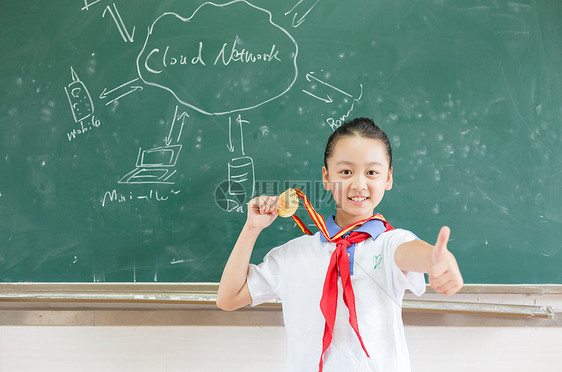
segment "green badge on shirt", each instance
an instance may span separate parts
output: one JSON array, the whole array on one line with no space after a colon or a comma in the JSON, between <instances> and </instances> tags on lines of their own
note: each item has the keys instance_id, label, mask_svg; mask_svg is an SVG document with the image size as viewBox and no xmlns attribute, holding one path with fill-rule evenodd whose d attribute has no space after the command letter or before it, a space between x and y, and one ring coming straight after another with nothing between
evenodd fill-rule
<instances>
[{"instance_id":1,"label":"green badge on shirt","mask_svg":"<svg viewBox=\"0 0 562 372\"><path fill-rule=\"evenodd\" d=\"M379 266L382 261L382 255L378 255L374 257L374 269L376 270Z\"/></svg>"}]
</instances>

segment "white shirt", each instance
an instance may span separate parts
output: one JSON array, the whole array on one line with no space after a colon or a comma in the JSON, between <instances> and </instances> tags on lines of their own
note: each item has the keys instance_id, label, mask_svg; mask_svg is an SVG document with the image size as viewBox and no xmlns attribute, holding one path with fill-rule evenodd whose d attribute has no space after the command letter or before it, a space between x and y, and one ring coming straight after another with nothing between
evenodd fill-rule
<instances>
[{"instance_id":1,"label":"white shirt","mask_svg":"<svg viewBox=\"0 0 562 372\"><path fill-rule=\"evenodd\" d=\"M401 315L401 307L404 290L409 289L419 297L425 290L424 274L411 272L406 275L395 265L394 252L400 244L417 239L413 233L400 229L384 232L382 221L372 220L355 230L370 233L376 240L370 238L349 248L352 273L351 279L356 301L356 309L360 333L370 358L366 356L354 331L349 324L349 312L343 301L341 283L338 277L338 304L333 339L324 356L324 372L411 371ZM252 306L281 298L288 345L286 370L291 372L300 371L307 372L318 371L321 352L325 321L320 309L320 304L325 276L331 255L337 244L328 242L319 232L312 236L302 236L270 251L260 265L250 265L247 278L248 287L252 298ZM326 221L331 237L339 230L332 217Z\"/></svg>"}]
</instances>

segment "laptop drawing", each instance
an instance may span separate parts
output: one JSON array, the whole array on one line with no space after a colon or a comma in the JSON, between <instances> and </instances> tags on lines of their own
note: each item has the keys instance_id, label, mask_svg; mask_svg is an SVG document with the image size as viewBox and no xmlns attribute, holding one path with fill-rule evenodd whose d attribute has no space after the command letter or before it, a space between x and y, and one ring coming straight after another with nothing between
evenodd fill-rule
<instances>
[{"instance_id":1,"label":"laptop drawing","mask_svg":"<svg viewBox=\"0 0 562 372\"><path fill-rule=\"evenodd\" d=\"M118 183L135 184L157 183L164 184L174 184L175 182L171 180L172 176L176 173L175 167L182 145L170 145L168 146L158 147L146 150L139 149L135 170L134 169L119 180Z\"/></svg>"}]
</instances>

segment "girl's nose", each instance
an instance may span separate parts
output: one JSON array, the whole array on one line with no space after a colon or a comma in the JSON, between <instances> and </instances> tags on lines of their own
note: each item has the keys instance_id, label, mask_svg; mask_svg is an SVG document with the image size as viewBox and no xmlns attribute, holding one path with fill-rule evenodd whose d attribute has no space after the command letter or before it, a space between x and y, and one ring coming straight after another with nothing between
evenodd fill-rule
<instances>
[{"instance_id":1,"label":"girl's nose","mask_svg":"<svg viewBox=\"0 0 562 372\"><path fill-rule=\"evenodd\" d=\"M362 190L366 189L366 177L362 174L356 174L352 181L352 185L351 185L353 190Z\"/></svg>"}]
</instances>

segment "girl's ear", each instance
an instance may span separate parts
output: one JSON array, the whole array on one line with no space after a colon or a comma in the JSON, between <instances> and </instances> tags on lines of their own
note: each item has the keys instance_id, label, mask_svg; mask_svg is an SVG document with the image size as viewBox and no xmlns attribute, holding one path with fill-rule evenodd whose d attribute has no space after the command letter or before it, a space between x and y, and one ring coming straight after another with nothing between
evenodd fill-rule
<instances>
[{"instance_id":1,"label":"girl's ear","mask_svg":"<svg viewBox=\"0 0 562 372\"><path fill-rule=\"evenodd\" d=\"M391 167L389 171L387 180L385 186L385 190L388 191L392 189L393 183L393 178L392 176L393 172L393 168Z\"/></svg>"},{"instance_id":2,"label":"girl's ear","mask_svg":"<svg viewBox=\"0 0 562 372\"><path fill-rule=\"evenodd\" d=\"M331 183L329 182L328 171L326 167L324 165L322 168L322 174L323 188L324 186L325 190L330 191L331 189Z\"/></svg>"}]
</instances>

